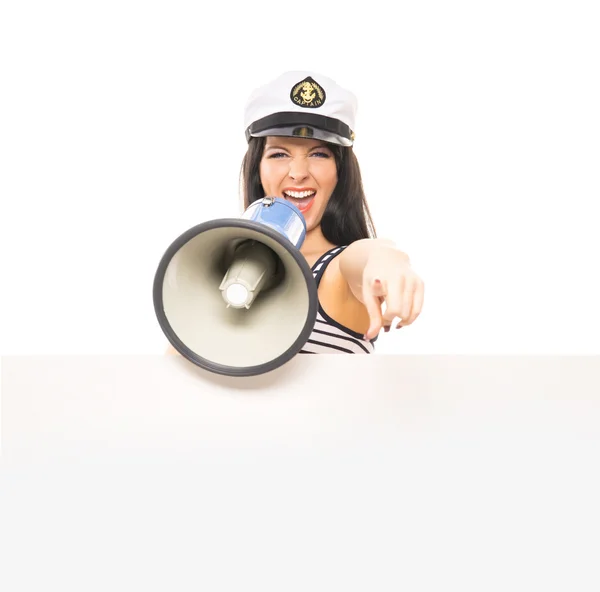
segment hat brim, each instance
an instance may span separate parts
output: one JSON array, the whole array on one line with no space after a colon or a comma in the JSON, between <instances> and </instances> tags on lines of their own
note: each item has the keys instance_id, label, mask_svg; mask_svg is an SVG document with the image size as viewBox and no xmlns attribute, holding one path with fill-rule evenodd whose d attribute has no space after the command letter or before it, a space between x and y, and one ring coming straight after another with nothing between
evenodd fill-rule
<instances>
[{"instance_id":1,"label":"hat brim","mask_svg":"<svg viewBox=\"0 0 600 592\"><path fill-rule=\"evenodd\" d=\"M350 127L338 119L318 114L290 112L278 112L255 121L246 129L246 137L248 141L253 137L277 136L316 139L344 146L353 146L354 134Z\"/></svg>"},{"instance_id":2,"label":"hat brim","mask_svg":"<svg viewBox=\"0 0 600 592\"><path fill-rule=\"evenodd\" d=\"M258 132L249 132L249 137L264 137L268 136L301 138L306 139L315 139L347 147L353 145L353 141L337 134L311 126L304 125L300 126L296 125L288 127L276 127Z\"/></svg>"}]
</instances>

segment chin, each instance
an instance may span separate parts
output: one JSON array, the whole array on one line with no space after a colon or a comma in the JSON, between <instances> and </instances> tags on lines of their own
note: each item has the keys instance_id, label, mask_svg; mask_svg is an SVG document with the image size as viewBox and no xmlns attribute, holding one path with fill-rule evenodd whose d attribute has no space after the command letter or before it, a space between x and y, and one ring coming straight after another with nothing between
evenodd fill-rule
<instances>
[{"instance_id":1,"label":"chin","mask_svg":"<svg viewBox=\"0 0 600 592\"><path fill-rule=\"evenodd\" d=\"M319 227L321 222L321 216L316 217L318 216L310 215L313 213L309 213L305 218L306 225L307 229L307 233Z\"/></svg>"}]
</instances>

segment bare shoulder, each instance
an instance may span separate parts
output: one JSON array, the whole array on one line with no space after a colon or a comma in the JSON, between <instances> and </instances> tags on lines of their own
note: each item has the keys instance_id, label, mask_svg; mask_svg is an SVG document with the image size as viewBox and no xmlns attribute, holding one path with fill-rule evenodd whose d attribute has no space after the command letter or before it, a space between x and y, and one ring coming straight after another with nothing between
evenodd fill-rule
<instances>
[{"instance_id":1,"label":"bare shoulder","mask_svg":"<svg viewBox=\"0 0 600 592\"><path fill-rule=\"evenodd\" d=\"M324 310L332 319L354 331L364 333L368 330L370 322L366 307L354 296L340 270L340 259L339 255L331 260L324 272L319 285L319 299Z\"/></svg>"}]
</instances>

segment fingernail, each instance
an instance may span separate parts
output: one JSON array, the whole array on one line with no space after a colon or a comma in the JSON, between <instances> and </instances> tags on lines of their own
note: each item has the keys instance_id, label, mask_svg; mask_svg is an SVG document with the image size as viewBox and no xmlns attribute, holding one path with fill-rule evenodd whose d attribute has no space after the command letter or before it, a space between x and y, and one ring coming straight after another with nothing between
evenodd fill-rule
<instances>
[{"instance_id":1,"label":"fingernail","mask_svg":"<svg viewBox=\"0 0 600 592\"><path fill-rule=\"evenodd\" d=\"M391 327L389 326L385 326L384 329L384 331L385 333L389 332Z\"/></svg>"}]
</instances>

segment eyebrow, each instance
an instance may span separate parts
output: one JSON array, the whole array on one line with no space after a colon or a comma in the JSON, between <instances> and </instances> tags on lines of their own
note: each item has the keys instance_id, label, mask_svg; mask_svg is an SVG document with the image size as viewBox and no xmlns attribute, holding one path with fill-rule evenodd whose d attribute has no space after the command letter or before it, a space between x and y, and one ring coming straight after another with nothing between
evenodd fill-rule
<instances>
[{"instance_id":1,"label":"eyebrow","mask_svg":"<svg viewBox=\"0 0 600 592\"><path fill-rule=\"evenodd\" d=\"M265 145L265 150L275 149L279 149L288 151L289 149L282 146L276 145ZM310 150L310 151L314 150L318 148L324 149L331 150L328 146L319 144L320 145L313 146Z\"/></svg>"}]
</instances>

